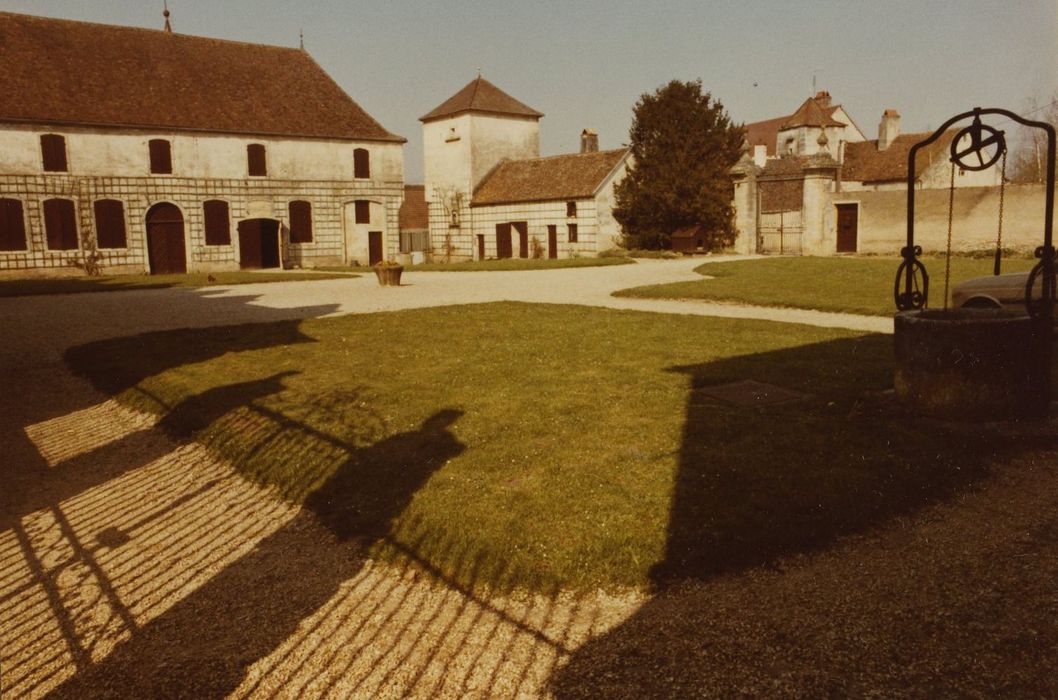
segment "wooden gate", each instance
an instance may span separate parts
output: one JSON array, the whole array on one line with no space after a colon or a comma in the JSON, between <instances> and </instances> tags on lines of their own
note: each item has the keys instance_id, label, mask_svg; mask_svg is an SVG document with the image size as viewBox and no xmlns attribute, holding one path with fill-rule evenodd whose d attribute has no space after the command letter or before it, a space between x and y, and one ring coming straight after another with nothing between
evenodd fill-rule
<instances>
[{"instance_id":1,"label":"wooden gate","mask_svg":"<svg viewBox=\"0 0 1058 700\"><path fill-rule=\"evenodd\" d=\"M182 215L178 207L169 203L159 203L150 208L146 216L148 260L151 274L173 274L186 272L186 253Z\"/></svg>"},{"instance_id":2,"label":"wooden gate","mask_svg":"<svg viewBox=\"0 0 1058 700\"><path fill-rule=\"evenodd\" d=\"M801 210L794 211L784 211L760 214L758 226L758 253L769 254L802 255L802 237L803 231Z\"/></svg>"}]
</instances>

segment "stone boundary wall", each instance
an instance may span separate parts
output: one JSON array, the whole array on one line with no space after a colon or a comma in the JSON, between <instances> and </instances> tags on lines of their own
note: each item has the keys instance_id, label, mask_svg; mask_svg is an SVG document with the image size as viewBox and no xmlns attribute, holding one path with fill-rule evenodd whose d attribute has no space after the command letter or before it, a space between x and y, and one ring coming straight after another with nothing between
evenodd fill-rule
<instances>
[{"instance_id":1,"label":"stone boundary wall","mask_svg":"<svg viewBox=\"0 0 1058 700\"><path fill-rule=\"evenodd\" d=\"M150 207L162 201L176 204L183 212L188 272L239 269L237 224L247 218L272 217L284 225L284 262L288 265L342 264L345 256L343 209L346 203L361 199L381 202L385 208L385 256L395 256L399 249L398 211L403 198L403 182L361 181L345 182L267 179L250 180L161 177L83 177L63 175L7 176L0 178L0 196L22 201L28 247L27 251L0 251L0 270L4 276L38 274L80 274L68 261L82 257L84 237L95 238L93 202L99 199L115 199L124 203L127 244L125 249L101 249L103 273L148 272L145 216ZM53 251L47 249L43 220L43 201L56 196L74 200L82 249ZM228 201L231 219L231 245L205 245L202 203L210 198ZM293 200L306 200L312 203L313 242L293 245L285 239L289 220L288 203Z\"/></svg>"},{"instance_id":2,"label":"stone boundary wall","mask_svg":"<svg viewBox=\"0 0 1058 700\"><path fill-rule=\"evenodd\" d=\"M897 255L906 242L906 223L907 197L905 190L895 191L860 191L831 193L824 219L825 241L836 242L836 203L859 203L858 240L858 253ZM995 248L999 218L999 187L994 187L956 188L953 206L952 249L960 252ZM1045 185L1006 185L1004 198L1003 247L1031 251L1043 241ZM942 251L946 248L949 193L947 189L917 190L915 198L915 242L925 251Z\"/></svg>"}]
</instances>

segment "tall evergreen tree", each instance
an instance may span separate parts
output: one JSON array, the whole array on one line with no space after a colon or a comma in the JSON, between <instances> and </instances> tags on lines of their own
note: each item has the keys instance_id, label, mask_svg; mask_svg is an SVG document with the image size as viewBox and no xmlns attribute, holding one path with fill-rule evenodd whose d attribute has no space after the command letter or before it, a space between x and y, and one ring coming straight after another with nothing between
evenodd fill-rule
<instances>
[{"instance_id":1,"label":"tall evergreen tree","mask_svg":"<svg viewBox=\"0 0 1058 700\"><path fill-rule=\"evenodd\" d=\"M671 247L670 235L680 228L701 224L711 233L713 247L730 245L734 238L731 180L727 171L739 158L743 135L743 127L732 123L721 103L702 90L701 80L686 82L674 80L651 93L642 95L636 105L630 134L633 163L627 175L617 186L615 216L624 228L628 247L656 249Z\"/></svg>"}]
</instances>

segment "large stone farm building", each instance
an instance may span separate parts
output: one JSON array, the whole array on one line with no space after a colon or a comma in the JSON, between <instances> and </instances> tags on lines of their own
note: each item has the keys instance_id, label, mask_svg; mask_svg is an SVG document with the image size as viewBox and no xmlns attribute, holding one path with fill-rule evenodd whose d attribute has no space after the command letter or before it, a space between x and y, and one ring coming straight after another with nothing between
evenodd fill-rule
<instances>
[{"instance_id":1,"label":"large stone farm building","mask_svg":"<svg viewBox=\"0 0 1058 700\"><path fill-rule=\"evenodd\" d=\"M180 272L373 261L398 254L398 212L403 194L403 139L386 130L350 98L304 50L234 42L149 30L0 13L0 238L0 271L57 273L95 262L106 272Z\"/></svg>"}]
</instances>

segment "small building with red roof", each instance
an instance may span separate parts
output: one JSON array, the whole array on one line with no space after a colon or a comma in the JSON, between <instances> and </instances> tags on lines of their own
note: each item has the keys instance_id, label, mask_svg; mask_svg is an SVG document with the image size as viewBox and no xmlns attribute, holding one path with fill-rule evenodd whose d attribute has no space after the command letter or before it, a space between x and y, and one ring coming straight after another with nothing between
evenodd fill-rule
<instances>
[{"instance_id":1,"label":"small building with red roof","mask_svg":"<svg viewBox=\"0 0 1058 700\"><path fill-rule=\"evenodd\" d=\"M587 128L581 134L581 152L540 158L539 147L539 121L544 115L479 76L419 119L423 122L425 193L429 209L430 243L434 259L455 260L519 257L571 257L596 254L617 245L622 231L613 216L614 186L624 175L629 155L628 149L598 151L597 133Z\"/></svg>"}]
</instances>

